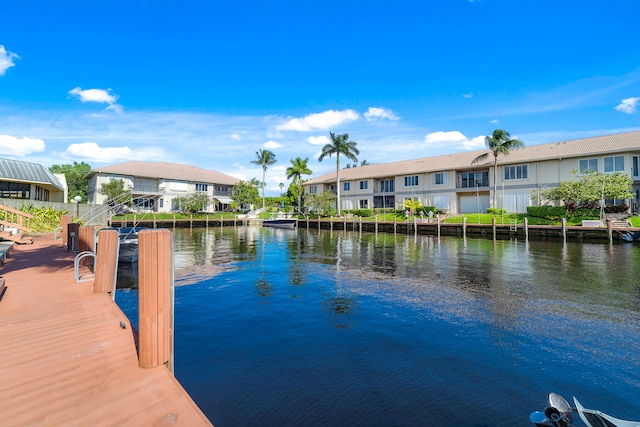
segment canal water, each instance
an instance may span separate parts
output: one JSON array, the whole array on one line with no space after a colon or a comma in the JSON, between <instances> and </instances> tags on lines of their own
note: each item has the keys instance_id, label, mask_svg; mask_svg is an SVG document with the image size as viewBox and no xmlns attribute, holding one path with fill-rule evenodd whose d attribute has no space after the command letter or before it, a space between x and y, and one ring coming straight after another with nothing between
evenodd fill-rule
<instances>
[{"instance_id":1,"label":"canal water","mask_svg":"<svg viewBox=\"0 0 640 427\"><path fill-rule=\"evenodd\" d=\"M625 419L640 420L640 245L574 243L480 239L307 230L287 230L252 227L175 230L175 372L179 381L216 426L530 426L529 413L546 407L548 392L556 392L568 399L575 395L583 405ZM131 277L122 277L116 301L136 324L136 290L128 288Z\"/></svg>"}]
</instances>

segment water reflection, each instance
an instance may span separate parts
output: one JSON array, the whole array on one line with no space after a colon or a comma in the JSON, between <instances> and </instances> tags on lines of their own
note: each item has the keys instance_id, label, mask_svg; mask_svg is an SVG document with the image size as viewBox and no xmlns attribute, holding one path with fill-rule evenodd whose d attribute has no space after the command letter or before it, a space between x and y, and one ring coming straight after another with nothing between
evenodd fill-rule
<instances>
[{"instance_id":1,"label":"water reflection","mask_svg":"<svg viewBox=\"0 0 640 427\"><path fill-rule=\"evenodd\" d=\"M527 416L550 391L577 395L596 406L605 395L609 412L623 417L640 390L640 248L634 245L617 245L471 239L445 237L239 227L175 232L176 284L187 285L177 289L177 363L179 379L214 422L230 425L267 424L312 425L480 425L477 419L490 419L494 426L529 425ZM496 412L515 414L523 418L496 417Z\"/></svg>"}]
</instances>

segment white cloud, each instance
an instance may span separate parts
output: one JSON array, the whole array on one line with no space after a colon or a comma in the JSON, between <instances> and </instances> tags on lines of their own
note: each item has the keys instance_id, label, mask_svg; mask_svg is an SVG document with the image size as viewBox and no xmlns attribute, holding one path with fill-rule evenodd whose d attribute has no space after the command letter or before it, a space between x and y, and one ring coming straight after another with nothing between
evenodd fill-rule
<instances>
[{"instance_id":1,"label":"white cloud","mask_svg":"<svg viewBox=\"0 0 640 427\"><path fill-rule=\"evenodd\" d=\"M357 120L360 116L356 111L350 109L341 111L330 110L320 113L311 114L301 118L295 118L288 121L283 124L277 126L275 130L307 131L316 130L316 129L327 130L332 127Z\"/></svg>"},{"instance_id":2,"label":"white cloud","mask_svg":"<svg viewBox=\"0 0 640 427\"><path fill-rule=\"evenodd\" d=\"M64 153L65 157L73 159L79 159L87 161L110 162L125 160L132 160L132 150L126 146L120 147L109 147L103 148L92 142L86 142L84 143L77 143L69 145Z\"/></svg>"},{"instance_id":3,"label":"white cloud","mask_svg":"<svg viewBox=\"0 0 640 427\"><path fill-rule=\"evenodd\" d=\"M123 107L117 103L117 96L112 94L110 89L105 90L103 89L88 89L84 90L79 87L76 87L68 92L68 94L79 98L82 103L93 102L107 104L106 109L120 113L123 111Z\"/></svg>"},{"instance_id":4,"label":"white cloud","mask_svg":"<svg viewBox=\"0 0 640 427\"><path fill-rule=\"evenodd\" d=\"M367 121L371 121L385 119L395 121L401 119L391 110L382 108L370 107L367 112L363 113Z\"/></svg>"},{"instance_id":5,"label":"white cloud","mask_svg":"<svg viewBox=\"0 0 640 427\"><path fill-rule=\"evenodd\" d=\"M457 149L470 150L480 149L484 147L484 136L479 136L469 140L465 135L458 131L450 131L446 132L442 131L431 133L425 136L425 143L435 147L441 147L446 146L451 147L453 144Z\"/></svg>"},{"instance_id":6,"label":"white cloud","mask_svg":"<svg viewBox=\"0 0 640 427\"><path fill-rule=\"evenodd\" d=\"M463 94L463 97L467 99L473 98L474 94L472 93L465 93L467 94Z\"/></svg>"},{"instance_id":7,"label":"white cloud","mask_svg":"<svg viewBox=\"0 0 640 427\"><path fill-rule=\"evenodd\" d=\"M14 66L14 59L21 59L17 54L7 51L3 45L0 45L0 76L4 75L7 69Z\"/></svg>"},{"instance_id":8,"label":"white cloud","mask_svg":"<svg viewBox=\"0 0 640 427\"><path fill-rule=\"evenodd\" d=\"M494 119L489 121L491 122L489 123L496 124L500 121L498 119Z\"/></svg>"},{"instance_id":9,"label":"white cloud","mask_svg":"<svg viewBox=\"0 0 640 427\"><path fill-rule=\"evenodd\" d=\"M238 133L234 133L231 135L231 139L236 140L240 140L242 139L240 135Z\"/></svg>"},{"instance_id":10,"label":"white cloud","mask_svg":"<svg viewBox=\"0 0 640 427\"><path fill-rule=\"evenodd\" d=\"M22 157L37 152L41 152L45 150L45 144L43 140L39 139L27 138L29 137L20 138L8 135L0 135L0 151L3 155L18 156Z\"/></svg>"},{"instance_id":11,"label":"white cloud","mask_svg":"<svg viewBox=\"0 0 640 427\"><path fill-rule=\"evenodd\" d=\"M628 114L636 113L636 109L640 101L640 97L633 97L631 98L623 99L621 103L615 107L615 110Z\"/></svg>"},{"instance_id":12,"label":"white cloud","mask_svg":"<svg viewBox=\"0 0 640 427\"><path fill-rule=\"evenodd\" d=\"M282 146L283 145L279 143L274 141L269 141L264 144L265 149L266 148L271 149L281 148Z\"/></svg>"},{"instance_id":13,"label":"white cloud","mask_svg":"<svg viewBox=\"0 0 640 427\"><path fill-rule=\"evenodd\" d=\"M329 137L325 136L311 136L307 139L310 144L315 145L321 145L323 146L329 143L330 141Z\"/></svg>"}]
</instances>

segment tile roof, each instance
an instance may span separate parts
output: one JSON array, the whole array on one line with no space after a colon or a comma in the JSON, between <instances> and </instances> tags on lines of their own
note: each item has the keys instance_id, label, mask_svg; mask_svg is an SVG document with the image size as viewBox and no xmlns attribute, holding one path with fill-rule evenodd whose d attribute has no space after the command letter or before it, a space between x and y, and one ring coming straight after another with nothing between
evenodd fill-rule
<instances>
[{"instance_id":1,"label":"tile roof","mask_svg":"<svg viewBox=\"0 0 640 427\"><path fill-rule=\"evenodd\" d=\"M64 187L56 177L46 168L39 164L7 159L0 159L0 179L23 182L36 183L53 186L57 188L61 191L64 191Z\"/></svg>"},{"instance_id":2,"label":"tile roof","mask_svg":"<svg viewBox=\"0 0 640 427\"><path fill-rule=\"evenodd\" d=\"M527 146L519 149L511 150L508 156L498 156L498 164L503 165L571 157L578 157L636 150L640 151L640 131L624 133ZM369 178L380 178L422 173L452 170L471 170L491 166L494 160L488 149L472 151L380 164L376 164L340 169L340 180L355 180ZM335 182L335 172L306 181L303 185L318 184L323 184ZM475 165L471 164L474 159L484 153L489 153L487 160Z\"/></svg>"},{"instance_id":3,"label":"tile roof","mask_svg":"<svg viewBox=\"0 0 640 427\"><path fill-rule=\"evenodd\" d=\"M157 162L132 161L123 163L94 169L89 172L88 177L98 174L107 174L131 176L144 178L167 179L203 183L211 183L227 185L234 185L240 181L239 179L213 170L202 169L195 166L166 162Z\"/></svg>"}]
</instances>

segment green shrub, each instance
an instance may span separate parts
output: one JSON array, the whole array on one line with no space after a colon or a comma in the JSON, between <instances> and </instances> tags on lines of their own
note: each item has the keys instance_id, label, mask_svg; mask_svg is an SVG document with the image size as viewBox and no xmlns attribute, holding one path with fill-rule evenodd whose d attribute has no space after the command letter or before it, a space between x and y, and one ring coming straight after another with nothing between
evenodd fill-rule
<instances>
[{"instance_id":1,"label":"green shrub","mask_svg":"<svg viewBox=\"0 0 640 427\"><path fill-rule=\"evenodd\" d=\"M488 214L498 215L502 215L507 213L507 210L504 208L500 208L490 207L486 209Z\"/></svg>"},{"instance_id":2,"label":"green shrub","mask_svg":"<svg viewBox=\"0 0 640 427\"><path fill-rule=\"evenodd\" d=\"M563 206L528 206L527 209L527 213L529 216L543 218L551 220L556 220L567 217L567 209Z\"/></svg>"},{"instance_id":3,"label":"green shrub","mask_svg":"<svg viewBox=\"0 0 640 427\"><path fill-rule=\"evenodd\" d=\"M373 216L373 212L372 209L355 209L357 210L353 210L347 211L347 212L355 216L362 217L369 217Z\"/></svg>"}]
</instances>

